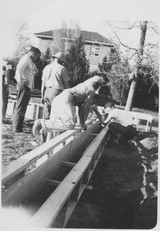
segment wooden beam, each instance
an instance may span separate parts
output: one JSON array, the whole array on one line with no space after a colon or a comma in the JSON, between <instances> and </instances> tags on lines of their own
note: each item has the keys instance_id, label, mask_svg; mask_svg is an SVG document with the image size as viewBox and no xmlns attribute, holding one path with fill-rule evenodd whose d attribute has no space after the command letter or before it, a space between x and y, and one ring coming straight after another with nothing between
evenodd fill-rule
<instances>
[{"instance_id":1,"label":"wooden beam","mask_svg":"<svg viewBox=\"0 0 160 231\"><path fill-rule=\"evenodd\" d=\"M47 179L46 182L48 185L57 187L58 186L59 186L61 182L59 181Z\"/></svg>"},{"instance_id":2,"label":"wooden beam","mask_svg":"<svg viewBox=\"0 0 160 231\"><path fill-rule=\"evenodd\" d=\"M62 161L61 165L62 163L62 166L73 168L75 165L75 163L68 162L66 161Z\"/></svg>"}]
</instances>

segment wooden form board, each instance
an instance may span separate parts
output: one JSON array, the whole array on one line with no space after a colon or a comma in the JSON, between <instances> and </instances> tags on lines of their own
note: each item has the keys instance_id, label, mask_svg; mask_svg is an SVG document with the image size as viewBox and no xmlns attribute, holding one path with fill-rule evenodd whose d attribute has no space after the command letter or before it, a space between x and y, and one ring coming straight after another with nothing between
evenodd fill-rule
<instances>
[{"instance_id":1,"label":"wooden form board","mask_svg":"<svg viewBox=\"0 0 160 231\"><path fill-rule=\"evenodd\" d=\"M54 140L51 140L46 143L43 144L35 149L24 155L18 159L12 162L8 165L3 167L2 170L2 184L5 184L15 176L26 169L27 167L43 156L56 147L61 143L71 136L74 136L77 132L78 131L74 131L68 130L70 131L67 131L54 138Z\"/></svg>"},{"instance_id":2,"label":"wooden form board","mask_svg":"<svg viewBox=\"0 0 160 231\"><path fill-rule=\"evenodd\" d=\"M17 182L6 191L2 194L2 205L5 206L23 204L23 202L27 201L31 198L33 197L40 192L40 190L44 187L46 179L53 179L55 174L57 174L57 171L62 161L71 161L71 159L75 157L76 153L78 150L83 148L85 143L88 145L87 143L92 140L93 140L93 136L90 135L90 133L95 133L98 129L98 124L96 123L92 125L88 128L88 129L80 134L73 140L66 145L60 150L52 155L47 160L28 175L25 176ZM52 140L51 140L38 149L41 153L41 155L44 154L49 151L53 148L54 144L54 139ZM36 155L35 156L34 160L38 159L39 155L36 148L35 150L31 153ZM30 158L29 156L28 162L23 166L24 168L30 164L30 159L31 157L33 162L33 156L32 154ZM8 177L11 177L12 173L14 176L14 170L13 172L11 171ZM4 179L8 178L6 176ZM60 135L64 135L63 133Z\"/></svg>"},{"instance_id":3,"label":"wooden form board","mask_svg":"<svg viewBox=\"0 0 160 231\"><path fill-rule=\"evenodd\" d=\"M62 182L52 194L41 207L33 217L30 222L30 226L32 227L45 228L49 227L60 228L64 228L76 205L83 191L92 175L93 172L104 149L108 127L105 127L100 133L92 142L83 154L82 158L78 162L69 173ZM63 210L63 216L61 215ZM58 219L58 224L57 222Z\"/></svg>"},{"instance_id":4,"label":"wooden form board","mask_svg":"<svg viewBox=\"0 0 160 231\"><path fill-rule=\"evenodd\" d=\"M48 141L42 145L33 150L28 153L24 155L18 159L12 162L8 165L7 166L3 166L2 171L2 184L5 184L15 176L26 169L29 166L37 160L39 159L54 149L59 145L62 144L64 145L67 140L68 142L69 138L76 136L80 133L81 133L81 128L77 128L76 130L69 130L61 134L53 139ZM95 122L94 118L93 120L87 121L87 126L89 126L93 123L95 123Z\"/></svg>"}]
</instances>

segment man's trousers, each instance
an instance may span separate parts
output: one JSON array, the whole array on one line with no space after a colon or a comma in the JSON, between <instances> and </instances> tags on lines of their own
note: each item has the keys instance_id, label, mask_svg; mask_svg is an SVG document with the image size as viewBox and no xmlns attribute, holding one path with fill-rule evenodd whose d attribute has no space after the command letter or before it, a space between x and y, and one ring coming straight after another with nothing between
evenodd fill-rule
<instances>
[{"instance_id":1,"label":"man's trousers","mask_svg":"<svg viewBox=\"0 0 160 231\"><path fill-rule=\"evenodd\" d=\"M16 131L21 132L23 129L23 124L27 107L31 97L31 89L26 86L22 84L17 83L17 100L16 107L14 112L13 121L13 130Z\"/></svg>"}]
</instances>

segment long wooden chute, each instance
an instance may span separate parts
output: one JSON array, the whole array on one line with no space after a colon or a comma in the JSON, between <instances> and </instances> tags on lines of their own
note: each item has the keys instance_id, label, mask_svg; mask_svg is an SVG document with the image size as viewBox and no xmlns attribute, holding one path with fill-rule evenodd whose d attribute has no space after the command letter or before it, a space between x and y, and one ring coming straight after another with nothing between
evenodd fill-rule
<instances>
[{"instance_id":1,"label":"long wooden chute","mask_svg":"<svg viewBox=\"0 0 160 231\"><path fill-rule=\"evenodd\" d=\"M39 196L43 197L45 191L49 186L50 192L48 197L43 199L35 209L34 214L29 223L30 227L65 227L83 191L88 185L89 181L107 142L107 133L108 127L106 127L101 130L98 123L95 119L88 121L88 127L86 131L77 130L73 131L67 131L52 139L23 156L9 165L3 168L2 173L2 183L3 187L2 198L2 206L4 207L17 206L34 207L38 200ZM35 167L29 173L27 169L34 164Z\"/></svg>"}]
</instances>

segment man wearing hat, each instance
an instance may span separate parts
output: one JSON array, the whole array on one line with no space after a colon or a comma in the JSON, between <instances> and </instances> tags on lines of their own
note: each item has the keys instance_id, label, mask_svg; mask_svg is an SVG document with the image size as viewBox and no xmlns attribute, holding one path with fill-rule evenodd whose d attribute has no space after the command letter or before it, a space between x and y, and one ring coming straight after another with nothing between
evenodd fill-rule
<instances>
[{"instance_id":1,"label":"man wearing hat","mask_svg":"<svg viewBox=\"0 0 160 231\"><path fill-rule=\"evenodd\" d=\"M44 68L42 78L42 83L41 90L42 102L44 105L44 109L43 116L45 119L49 119L50 116L51 106L53 99L65 89L69 88L69 84L68 83L69 77L67 71L66 67L65 69L66 62L66 58L65 54L61 52L57 52L56 54L52 56L54 59L54 61L50 64L49 64Z\"/></svg>"},{"instance_id":2,"label":"man wearing hat","mask_svg":"<svg viewBox=\"0 0 160 231\"><path fill-rule=\"evenodd\" d=\"M17 63L15 78L17 82L17 87L16 85L17 91L17 100L13 118L13 130L15 133L19 133L23 132L23 124L27 107L31 97L31 90L33 89L33 85L35 70L35 63L39 58L40 60L41 53L39 49L33 46L31 46L31 47L27 54L26 54L20 59L18 65Z\"/></svg>"}]
</instances>

